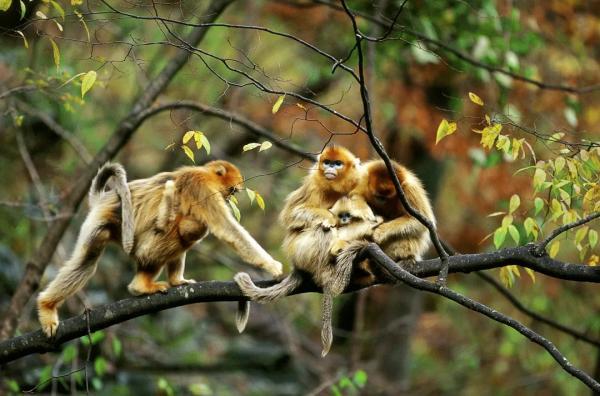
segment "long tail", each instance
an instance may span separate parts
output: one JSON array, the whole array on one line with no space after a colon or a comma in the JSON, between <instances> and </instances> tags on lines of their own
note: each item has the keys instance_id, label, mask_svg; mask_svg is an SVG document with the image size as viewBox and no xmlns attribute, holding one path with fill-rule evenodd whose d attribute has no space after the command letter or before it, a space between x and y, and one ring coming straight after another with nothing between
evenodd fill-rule
<instances>
[{"instance_id":1,"label":"long tail","mask_svg":"<svg viewBox=\"0 0 600 396\"><path fill-rule=\"evenodd\" d=\"M256 286L248 274L243 272L237 273L234 277L235 281L241 289L243 294L251 299L262 303L276 300L287 295L299 286L302 282L302 278L301 274L294 270L285 278L277 284L266 288L261 288Z\"/></svg>"},{"instance_id":2,"label":"long tail","mask_svg":"<svg viewBox=\"0 0 600 396\"><path fill-rule=\"evenodd\" d=\"M127 182L126 172L122 165L115 163L105 163L99 170L96 176L93 180L89 193L89 203L91 207L95 205L103 194L106 186L113 188L121 200L121 221L122 245L124 250L127 254L131 253L134 241L134 219L131 195Z\"/></svg>"},{"instance_id":3,"label":"long tail","mask_svg":"<svg viewBox=\"0 0 600 396\"><path fill-rule=\"evenodd\" d=\"M245 301L238 301L238 309L236 315L236 327L239 333L242 333L245 329L249 318L250 310L250 301L243 300Z\"/></svg>"},{"instance_id":4,"label":"long tail","mask_svg":"<svg viewBox=\"0 0 600 396\"><path fill-rule=\"evenodd\" d=\"M322 347L322 351L321 356L324 357L327 355L331 347L333 339L332 326L333 295L329 291L324 291L323 295L322 304L322 328L321 335Z\"/></svg>"}]
</instances>

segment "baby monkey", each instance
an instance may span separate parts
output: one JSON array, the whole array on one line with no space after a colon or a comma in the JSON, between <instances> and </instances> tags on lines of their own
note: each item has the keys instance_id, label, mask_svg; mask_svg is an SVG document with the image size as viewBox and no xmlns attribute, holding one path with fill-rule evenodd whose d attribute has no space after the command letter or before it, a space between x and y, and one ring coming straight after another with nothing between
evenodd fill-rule
<instances>
[{"instance_id":1,"label":"baby monkey","mask_svg":"<svg viewBox=\"0 0 600 396\"><path fill-rule=\"evenodd\" d=\"M366 241L371 240L373 229L384 220L380 217L376 216L361 196L357 195L352 197L343 197L337 200L329 211L335 220L335 225L324 222L301 231L294 243L304 248L293 250L297 252L293 258L295 268L288 278L300 276L299 271L309 274L316 285L320 286L323 290L322 311L322 356L326 355L331 347L332 339L332 328L331 324L333 297L342 293L349 284L352 274L352 262L346 262L342 265L337 265L335 261L336 256L351 242L359 240ZM234 278L245 295L256 301L263 302L272 301L284 296L295 289L296 283L286 282L287 278L278 284L268 288L259 288L252 281L247 273L238 273Z\"/></svg>"}]
</instances>

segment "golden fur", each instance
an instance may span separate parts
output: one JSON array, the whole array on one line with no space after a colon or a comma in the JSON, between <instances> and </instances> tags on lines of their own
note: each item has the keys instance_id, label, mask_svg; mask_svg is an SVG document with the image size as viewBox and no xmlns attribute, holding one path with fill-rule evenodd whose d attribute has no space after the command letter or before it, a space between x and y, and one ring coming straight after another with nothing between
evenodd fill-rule
<instances>
[{"instance_id":1,"label":"golden fur","mask_svg":"<svg viewBox=\"0 0 600 396\"><path fill-rule=\"evenodd\" d=\"M95 272L97 261L109 241L121 242L122 234L132 228L133 242L130 255L136 262L136 274L127 289L135 295L165 292L169 287L194 282L183 277L186 252L192 245L201 240L210 232L235 249L242 259L277 276L281 274L282 266L265 251L232 216L225 200L243 186L243 179L238 168L226 161L212 161L203 166L180 168L173 172L163 172L146 179L135 180L126 184L125 178L118 179L104 170L111 167L125 173L120 165L112 164L102 168L93 183L90 193L90 211L83 224L72 256L59 271L56 277L38 297L38 313L42 328L49 337L56 334L59 322L57 310L64 300L82 288ZM164 266L167 266L167 282L155 281ZM122 219L132 217L132 223L126 226ZM104 192L104 184L116 188ZM125 190L130 191L130 196L117 193ZM131 207L131 213L126 212L125 207Z\"/></svg>"}]
</instances>

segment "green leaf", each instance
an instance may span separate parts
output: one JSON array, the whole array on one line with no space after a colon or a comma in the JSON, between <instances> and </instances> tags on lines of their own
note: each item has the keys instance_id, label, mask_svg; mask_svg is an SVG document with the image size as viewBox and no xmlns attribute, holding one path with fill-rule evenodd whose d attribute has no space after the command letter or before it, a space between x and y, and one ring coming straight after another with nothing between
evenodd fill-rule
<instances>
[{"instance_id":1,"label":"green leaf","mask_svg":"<svg viewBox=\"0 0 600 396\"><path fill-rule=\"evenodd\" d=\"M484 104L484 103L480 97L474 93L470 92L468 94L470 100L474 103L480 106L483 106Z\"/></svg>"},{"instance_id":2,"label":"green leaf","mask_svg":"<svg viewBox=\"0 0 600 396\"><path fill-rule=\"evenodd\" d=\"M113 336L112 342L112 346L114 354L118 357L121 355L122 351L122 344L120 340L118 338L114 337Z\"/></svg>"},{"instance_id":3,"label":"green leaf","mask_svg":"<svg viewBox=\"0 0 600 396\"><path fill-rule=\"evenodd\" d=\"M590 245L591 248L594 248L598 242L598 232L595 230L590 230L588 236L588 238Z\"/></svg>"},{"instance_id":4,"label":"green leaf","mask_svg":"<svg viewBox=\"0 0 600 396\"><path fill-rule=\"evenodd\" d=\"M513 214L512 213L520 206L520 199L519 195L515 194L511 197L509 205L509 213Z\"/></svg>"},{"instance_id":5,"label":"green leaf","mask_svg":"<svg viewBox=\"0 0 600 396\"><path fill-rule=\"evenodd\" d=\"M70 344L62 351L62 355L64 363L70 363L76 357L77 353L77 349L74 344Z\"/></svg>"},{"instance_id":6,"label":"green leaf","mask_svg":"<svg viewBox=\"0 0 600 396\"><path fill-rule=\"evenodd\" d=\"M513 223L513 216L509 214L505 216L504 216L502 220L502 227L507 227L511 224Z\"/></svg>"},{"instance_id":7,"label":"green leaf","mask_svg":"<svg viewBox=\"0 0 600 396\"><path fill-rule=\"evenodd\" d=\"M508 226L508 230L510 235L515 243L516 244L518 245L520 240L520 235L518 229L512 224Z\"/></svg>"},{"instance_id":8,"label":"green leaf","mask_svg":"<svg viewBox=\"0 0 600 396\"><path fill-rule=\"evenodd\" d=\"M269 141L264 141L260 146L259 152L267 150L272 147L272 143Z\"/></svg>"},{"instance_id":9,"label":"green leaf","mask_svg":"<svg viewBox=\"0 0 600 396\"><path fill-rule=\"evenodd\" d=\"M0 0L0 11L6 11L11 7L12 1L13 0Z\"/></svg>"},{"instance_id":10,"label":"green leaf","mask_svg":"<svg viewBox=\"0 0 600 396\"><path fill-rule=\"evenodd\" d=\"M195 135L196 132L191 130L189 131L188 131L183 135L182 142L183 144L187 144Z\"/></svg>"},{"instance_id":11,"label":"green leaf","mask_svg":"<svg viewBox=\"0 0 600 396\"><path fill-rule=\"evenodd\" d=\"M228 202L232 210L234 216L237 220L239 222L241 218L241 214L237 206L232 199L229 199Z\"/></svg>"},{"instance_id":12,"label":"green leaf","mask_svg":"<svg viewBox=\"0 0 600 396\"><path fill-rule=\"evenodd\" d=\"M259 207L264 211L265 209L265 203L263 198L259 193L255 191L256 196L256 200Z\"/></svg>"},{"instance_id":13,"label":"green leaf","mask_svg":"<svg viewBox=\"0 0 600 396\"><path fill-rule=\"evenodd\" d=\"M60 64L60 52L58 47L54 40L51 38L49 38L49 39L51 43L53 54L54 63L58 70L58 68Z\"/></svg>"},{"instance_id":14,"label":"green leaf","mask_svg":"<svg viewBox=\"0 0 600 396\"><path fill-rule=\"evenodd\" d=\"M544 201L540 197L536 197L534 201L535 212L534 214L536 215L543 209L544 205Z\"/></svg>"},{"instance_id":15,"label":"green leaf","mask_svg":"<svg viewBox=\"0 0 600 396\"><path fill-rule=\"evenodd\" d=\"M523 224L526 232L526 236L528 236L533 235L536 240L537 238L538 233L537 229L538 227L536 222L533 218L529 217L527 217L524 222Z\"/></svg>"},{"instance_id":16,"label":"green leaf","mask_svg":"<svg viewBox=\"0 0 600 396\"><path fill-rule=\"evenodd\" d=\"M232 196L229 196L229 200L231 200L235 205L239 205L239 203L237 199L234 195L230 195Z\"/></svg>"},{"instance_id":17,"label":"green leaf","mask_svg":"<svg viewBox=\"0 0 600 396\"><path fill-rule=\"evenodd\" d=\"M353 377L353 381L359 388L363 388L366 385L368 377L366 372L362 370L357 370L354 375Z\"/></svg>"},{"instance_id":18,"label":"green leaf","mask_svg":"<svg viewBox=\"0 0 600 396\"><path fill-rule=\"evenodd\" d=\"M254 202L256 195L256 193L252 190L248 188L246 188L246 191L252 205L253 201Z\"/></svg>"},{"instance_id":19,"label":"green leaf","mask_svg":"<svg viewBox=\"0 0 600 396\"><path fill-rule=\"evenodd\" d=\"M280 95L274 104L272 108L272 114L276 114L279 110L285 98L285 94L281 95Z\"/></svg>"},{"instance_id":20,"label":"green leaf","mask_svg":"<svg viewBox=\"0 0 600 396\"><path fill-rule=\"evenodd\" d=\"M97 375L101 377L105 374L108 366L107 362L104 358L100 356L95 359L94 364L94 369Z\"/></svg>"},{"instance_id":21,"label":"green leaf","mask_svg":"<svg viewBox=\"0 0 600 396\"><path fill-rule=\"evenodd\" d=\"M454 133L457 129L457 125L454 121L449 123L446 119L443 119L439 125L436 134L436 144L440 141L445 137Z\"/></svg>"},{"instance_id":22,"label":"green leaf","mask_svg":"<svg viewBox=\"0 0 600 396\"><path fill-rule=\"evenodd\" d=\"M243 146L243 152L249 151L261 146L261 144L259 143L249 143Z\"/></svg>"},{"instance_id":23,"label":"green leaf","mask_svg":"<svg viewBox=\"0 0 600 396\"><path fill-rule=\"evenodd\" d=\"M26 13L26 7L25 3L21 0L20 1L20 19L18 20L22 20L24 17Z\"/></svg>"},{"instance_id":24,"label":"green leaf","mask_svg":"<svg viewBox=\"0 0 600 396\"><path fill-rule=\"evenodd\" d=\"M189 157L192 161L194 164L195 162L194 152L188 147L189 146L184 145L181 146L181 147L188 158Z\"/></svg>"},{"instance_id":25,"label":"green leaf","mask_svg":"<svg viewBox=\"0 0 600 396\"><path fill-rule=\"evenodd\" d=\"M11 392L19 393L20 391L20 387L17 381L12 379L6 379L5 382Z\"/></svg>"},{"instance_id":26,"label":"green leaf","mask_svg":"<svg viewBox=\"0 0 600 396\"><path fill-rule=\"evenodd\" d=\"M494 238L493 238L496 249L499 249L503 244L505 240L508 231L507 227L499 227L494 233Z\"/></svg>"},{"instance_id":27,"label":"green leaf","mask_svg":"<svg viewBox=\"0 0 600 396\"><path fill-rule=\"evenodd\" d=\"M82 79L81 92L81 98L83 98L86 93L91 89L95 82L97 77L97 75L96 71L90 70L92 71L89 71L84 75Z\"/></svg>"},{"instance_id":28,"label":"green leaf","mask_svg":"<svg viewBox=\"0 0 600 396\"><path fill-rule=\"evenodd\" d=\"M101 379L97 377L93 377L91 381L93 388L97 391L101 390L103 386L103 383Z\"/></svg>"},{"instance_id":29,"label":"green leaf","mask_svg":"<svg viewBox=\"0 0 600 396\"><path fill-rule=\"evenodd\" d=\"M556 257L560 249L560 241L555 241L550 245L549 252L549 256L552 258Z\"/></svg>"}]
</instances>

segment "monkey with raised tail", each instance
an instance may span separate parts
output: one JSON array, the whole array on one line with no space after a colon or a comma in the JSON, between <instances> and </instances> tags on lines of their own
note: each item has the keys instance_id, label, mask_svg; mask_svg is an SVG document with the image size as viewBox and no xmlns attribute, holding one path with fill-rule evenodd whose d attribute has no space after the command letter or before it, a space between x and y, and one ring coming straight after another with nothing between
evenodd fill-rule
<instances>
[{"instance_id":1,"label":"monkey with raised tail","mask_svg":"<svg viewBox=\"0 0 600 396\"><path fill-rule=\"evenodd\" d=\"M226 161L212 161L203 166L183 167L173 172L163 172L146 179L135 180L128 183L123 167L118 164L106 164L99 171L92 183L89 195L90 210L81 228L72 256L59 271L57 275L40 294L37 300L38 314L43 331L50 337L55 335L59 325L58 308L65 300L83 287L95 272L98 260L108 242L113 241L121 244L123 248L136 262L136 274L127 289L134 295L166 292L169 287L194 282L184 278L185 258L187 250L200 241L210 232L222 241L234 248L243 260L265 270L274 276L280 276L283 266L268 254L232 216L226 201L243 186L243 179L238 167ZM167 269L167 282L155 281L165 265Z\"/></svg>"}]
</instances>

